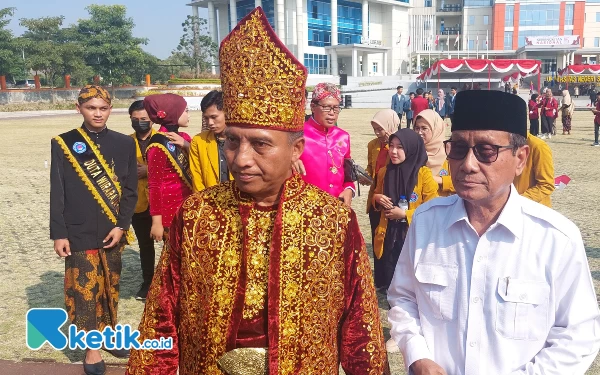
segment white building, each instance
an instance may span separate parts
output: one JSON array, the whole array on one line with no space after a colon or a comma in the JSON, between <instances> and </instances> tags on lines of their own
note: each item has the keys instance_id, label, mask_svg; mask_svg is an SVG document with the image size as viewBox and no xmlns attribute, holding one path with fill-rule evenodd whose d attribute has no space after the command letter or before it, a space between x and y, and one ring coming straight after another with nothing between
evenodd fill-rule
<instances>
[{"instance_id":1,"label":"white building","mask_svg":"<svg viewBox=\"0 0 600 375\"><path fill-rule=\"evenodd\" d=\"M208 32L214 42L218 44L238 22L256 6L262 6L271 24L279 37L286 45L307 68L310 74L329 75L335 76L345 74L351 77L388 76L406 73L408 69L409 37L409 7L408 0L249 0L196 0L189 4L193 8L193 15L198 15L198 8L208 8Z\"/></svg>"}]
</instances>

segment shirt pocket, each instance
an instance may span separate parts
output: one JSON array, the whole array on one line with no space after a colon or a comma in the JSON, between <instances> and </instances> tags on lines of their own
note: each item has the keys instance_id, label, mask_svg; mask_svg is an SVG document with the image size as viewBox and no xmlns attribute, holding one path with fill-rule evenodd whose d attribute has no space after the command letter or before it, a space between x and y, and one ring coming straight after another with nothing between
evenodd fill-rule
<instances>
[{"instance_id":1,"label":"shirt pocket","mask_svg":"<svg viewBox=\"0 0 600 375\"><path fill-rule=\"evenodd\" d=\"M543 339L547 336L548 314L550 287L545 281L534 281L521 279L505 278L498 278L497 291L500 298L497 298L496 315L496 331L504 337L519 340L539 340Z\"/></svg>"},{"instance_id":2,"label":"shirt pocket","mask_svg":"<svg viewBox=\"0 0 600 375\"><path fill-rule=\"evenodd\" d=\"M429 313L438 320L452 321L456 316L456 307L457 281L458 267L454 265L427 263L418 263L415 272L415 278L419 281L421 290L428 308L419 310L426 314Z\"/></svg>"}]
</instances>

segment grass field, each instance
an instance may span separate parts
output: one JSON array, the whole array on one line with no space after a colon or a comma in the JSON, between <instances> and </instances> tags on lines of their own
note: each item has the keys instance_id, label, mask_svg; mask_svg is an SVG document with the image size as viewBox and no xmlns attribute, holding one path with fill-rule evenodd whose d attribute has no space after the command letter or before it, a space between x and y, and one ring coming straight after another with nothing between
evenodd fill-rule
<instances>
[{"instance_id":1,"label":"grass field","mask_svg":"<svg viewBox=\"0 0 600 375\"><path fill-rule=\"evenodd\" d=\"M0 120L4 146L0 148L0 254L0 359L21 360L25 359L54 360L61 362L74 362L82 360L82 352L54 351L46 346L38 351L29 351L25 345L25 313L31 307L63 307L63 285L64 262L55 255L49 236L49 178L50 138L81 124L81 117L77 115ZM588 112L575 112L571 136L557 135L548 141L553 151L556 175L567 174L572 180L566 189L553 193L553 207L576 223L582 232L595 285L596 291L600 290L600 229L598 217L599 190L596 175L600 161L600 147L591 147L593 136L592 114ZM133 298L141 282L138 248L135 244L124 249L119 321L137 326L143 309L143 304ZM351 134L353 158L364 166L366 162L366 145L374 136L369 122L376 110L370 109L352 109L341 112L339 125ZM366 242L370 243L369 221L365 211L366 188L355 200L353 206L357 213ZM131 132L128 116L114 113L109 120L109 128L126 133ZM392 354L390 360L393 374L404 374L401 354ZM200 132L201 121L199 112L192 112L190 135ZM386 315L387 303L381 297L380 304L387 339L388 335ZM588 374L600 374L600 364L597 360ZM109 356L105 356L111 363L119 362Z\"/></svg>"}]
</instances>

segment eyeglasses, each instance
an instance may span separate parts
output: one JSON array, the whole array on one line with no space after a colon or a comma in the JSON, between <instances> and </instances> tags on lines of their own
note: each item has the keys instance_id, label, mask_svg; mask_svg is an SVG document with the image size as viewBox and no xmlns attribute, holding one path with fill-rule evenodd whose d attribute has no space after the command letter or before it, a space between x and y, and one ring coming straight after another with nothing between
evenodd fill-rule
<instances>
[{"instance_id":1,"label":"eyeglasses","mask_svg":"<svg viewBox=\"0 0 600 375\"><path fill-rule=\"evenodd\" d=\"M329 112L333 111L335 113L340 113L342 109L340 106L326 106L318 104L317 103L318 108L319 106L323 112Z\"/></svg>"},{"instance_id":2,"label":"eyeglasses","mask_svg":"<svg viewBox=\"0 0 600 375\"><path fill-rule=\"evenodd\" d=\"M503 146L487 144L477 144L471 147L464 143L455 141L448 140L443 142L445 147L446 156L450 159L457 160L461 160L465 158L470 150L472 150L475 157L479 162L486 163L492 163L496 161L498 157L500 149L513 149L514 145L509 145Z\"/></svg>"}]
</instances>

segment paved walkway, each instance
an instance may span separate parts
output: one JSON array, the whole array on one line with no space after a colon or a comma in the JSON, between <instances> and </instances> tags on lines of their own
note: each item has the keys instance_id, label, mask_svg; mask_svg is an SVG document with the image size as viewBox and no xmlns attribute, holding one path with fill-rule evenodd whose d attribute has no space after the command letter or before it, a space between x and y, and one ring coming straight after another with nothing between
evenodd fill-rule
<instances>
[{"instance_id":1,"label":"paved walkway","mask_svg":"<svg viewBox=\"0 0 600 375\"><path fill-rule=\"evenodd\" d=\"M83 375L83 367L81 363L73 363L73 364L49 362L16 362L4 360L0 360L0 374L5 375L46 375L50 374L71 375ZM111 365L107 365L107 375L123 375L125 372L125 366Z\"/></svg>"}]
</instances>

